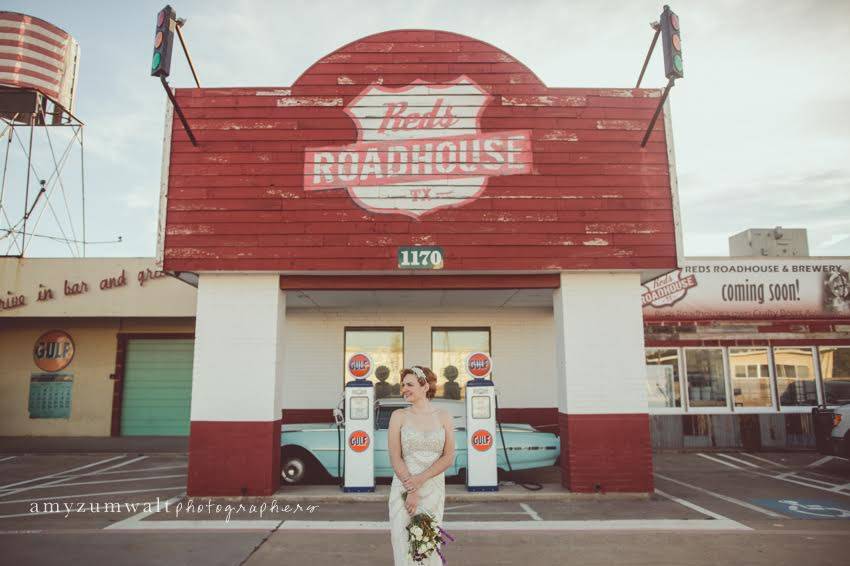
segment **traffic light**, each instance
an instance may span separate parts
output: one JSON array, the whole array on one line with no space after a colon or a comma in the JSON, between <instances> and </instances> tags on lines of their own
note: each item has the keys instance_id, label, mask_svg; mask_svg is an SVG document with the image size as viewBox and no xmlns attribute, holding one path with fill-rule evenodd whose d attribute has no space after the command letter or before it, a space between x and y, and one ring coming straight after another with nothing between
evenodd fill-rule
<instances>
[{"instance_id":1,"label":"traffic light","mask_svg":"<svg viewBox=\"0 0 850 566\"><path fill-rule=\"evenodd\" d=\"M170 73L170 68L172 51L176 21L176 11L167 4L157 15L156 28L156 33L154 43L154 51L151 66L151 76L168 77Z\"/></svg>"},{"instance_id":2,"label":"traffic light","mask_svg":"<svg viewBox=\"0 0 850 566\"><path fill-rule=\"evenodd\" d=\"M669 6L665 5L660 18L665 70L665 74L668 79L683 78L683 67L682 58L681 41L678 16L670 10Z\"/></svg>"}]
</instances>

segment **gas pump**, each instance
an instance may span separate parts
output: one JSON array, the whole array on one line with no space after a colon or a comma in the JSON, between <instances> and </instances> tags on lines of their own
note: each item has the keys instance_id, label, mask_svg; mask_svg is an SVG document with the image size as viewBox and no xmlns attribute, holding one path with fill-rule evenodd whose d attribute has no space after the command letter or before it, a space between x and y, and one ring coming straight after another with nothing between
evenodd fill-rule
<instances>
[{"instance_id":1,"label":"gas pump","mask_svg":"<svg viewBox=\"0 0 850 566\"><path fill-rule=\"evenodd\" d=\"M496 420L494 383L490 379L492 363L488 353L476 352L469 355L466 360L465 369L472 378L466 385L466 406L467 462L466 485L468 491L498 491L497 451L495 445Z\"/></svg>"},{"instance_id":2,"label":"gas pump","mask_svg":"<svg viewBox=\"0 0 850 566\"><path fill-rule=\"evenodd\" d=\"M375 490L373 441L374 437L374 386L367 378L372 372L371 358L363 353L356 353L349 358L347 366L349 375L354 378L346 383L344 394L344 428L345 432L344 473L343 492L371 492Z\"/></svg>"}]
</instances>

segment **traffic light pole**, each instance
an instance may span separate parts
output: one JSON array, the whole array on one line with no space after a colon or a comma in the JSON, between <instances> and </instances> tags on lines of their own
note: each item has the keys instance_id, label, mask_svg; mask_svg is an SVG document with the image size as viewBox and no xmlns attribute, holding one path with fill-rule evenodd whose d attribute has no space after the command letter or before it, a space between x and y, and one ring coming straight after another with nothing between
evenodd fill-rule
<instances>
[{"instance_id":1,"label":"traffic light pole","mask_svg":"<svg viewBox=\"0 0 850 566\"><path fill-rule=\"evenodd\" d=\"M177 34L183 50L186 57L195 82L197 87L200 88L199 80L194 66L190 55L187 48L182 32L182 27L186 21L183 19L178 19L175 26Z\"/></svg>"},{"instance_id":2,"label":"traffic light pole","mask_svg":"<svg viewBox=\"0 0 850 566\"><path fill-rule=\"evenodd\" d=\"M163 86L188 136L193 146L197 147L198 145L197 141L180 107L169 86L165 77L160 77Z\"/></svg>"},{"instance_id":3,"label":"traffic light pole","mask_svg":"<svg viewBox=\"0 0 850 566\"><path fill-rule=\"evenodd\" d=\"M648 65L650 59L653 52L658 39L661 32L661 25L657 22L652 22L651 26L655 31L655 33L650 46L644 62L638 79L635 88L639 88Z\"/></svg>"},{"instance_id":4,"label":"traffic light pole","mask_svg":"<svg viewBox=\"0 0 850 566\"><path fill-rule=\"evenodd\" d=\"M674 84L675 80L674 78L670 78L667 85L664 90L662 96L649 124L646 132L641 143L641 147L645 147L653 129L661 110L668 96L670 90Z\"/></svg>"}]
</instances>

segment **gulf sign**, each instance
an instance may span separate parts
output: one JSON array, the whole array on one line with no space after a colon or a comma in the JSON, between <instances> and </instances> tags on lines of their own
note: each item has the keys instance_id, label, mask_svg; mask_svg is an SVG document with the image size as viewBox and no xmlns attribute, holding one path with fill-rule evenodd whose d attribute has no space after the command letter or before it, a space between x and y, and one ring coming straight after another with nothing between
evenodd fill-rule
<instances>
[{"instance_id":1,"label":"gulf sign","mask_svg":"<svg viewBox=\"0 0 850 566\"><path fill-rule=\"evenodd\" d=\"M70 364L73 359L75 352L75 348L73 340L66 332L59 330L52 330L41 335L36 341L33 351L33 360L37 367L46 372L54 372L62 370Z\"/></svg>"},{"instance_id":2,"label":"gulf sign","mask_svg":"<svg viewBox=\"0 0 850 566\"><path fill-rule=\"evenodd\" d=\"M492 371L492 362L490 357L487 353L481 352L474 352L467 356L465 365L467 373L474 378L483 379L489 377Z\"/></svg>"},{"instance_id":3,"label":"gulf sign","mask_svg":"<svg viewBox=\"0 0 850 566\"><path fill-rule=\"evenodd\" d=\"M370 446L370 436L364 431L358 430L353 432L349 435L348 442L349 447L355 452L359 453L364 451Z\"/></svg>"},{"instance_id":4,"label":"gulf sign","mask_svg":"<svg viewBox=\"0 0 850 566\"><path fill-rule=\"evenodd\" d=\"M474 449L481 452L486 452L493 446L493 437L491 433L484 429L479 429L472 434L470 442Z\"/></svg>"},{"instance_id":5,"label":"gulf sign","mask_svg":"<svg viewBox=\"0 0 850 566\"><path fill-rule=\"evenodd\" d=\"M349 374L356 379L367 379L372 371L372 362L369 356L364 353L355 353L348 360L347 366Z\"/></svg>"},{"instance_id":6,"label":"gulf sign","mask_svg":"<svg viewBox=\"0 0 850 566\"><path fill-rule=\"evenodd\" d=\"M494 98L467 76L461 76L448 84L431 84L418 80L405 87L394 88L371 84L344 108L357 127L358 140L350 145L306 148L304 163L304 191L344 189L358 206L375 213L398 213L417 218L443 208L463 206L483 194L489 177L527 174L532 171L531 131L511 130L482 133L481 114Z\"/></svg>"}]
</instances>

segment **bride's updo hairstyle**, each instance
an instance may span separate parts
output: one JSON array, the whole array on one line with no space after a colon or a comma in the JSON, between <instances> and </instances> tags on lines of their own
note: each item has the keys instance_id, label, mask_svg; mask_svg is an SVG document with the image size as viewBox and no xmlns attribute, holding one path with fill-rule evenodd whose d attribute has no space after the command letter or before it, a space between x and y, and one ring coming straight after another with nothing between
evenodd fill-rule
<instances>
[{"instance_id":1,"label":"bride's updo hairstyle","mask_svg":"<svg viewBox=\"0 0 850 566\"><path fill-rule=\"evenodd\" d=\"M412 375L416 378L420 385L425 385L426 381L429 386L426 396L427 399L433 399L436 393L437 383L437 378L433 371L429 368L420 366L413 366L410 368L404 369L401 374L401 381L408 375ZM419 375L420 371L422 375Z\"/></svg>"}]
</instances>

